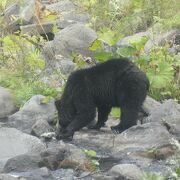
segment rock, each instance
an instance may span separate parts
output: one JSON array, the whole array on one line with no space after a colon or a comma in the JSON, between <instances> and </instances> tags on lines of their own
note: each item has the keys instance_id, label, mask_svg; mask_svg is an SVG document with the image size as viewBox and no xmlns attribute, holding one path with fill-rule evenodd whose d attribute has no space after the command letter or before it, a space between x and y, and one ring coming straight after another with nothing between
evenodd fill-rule
<instances>
[{"instance_id":1,"label":"rock","mask_svg":"<svg viewBox=\"0 0 180 180\"><path fill-rule=\"evenodd\" d=\"M18 179L23 180L54 180L56 179L49 170L45 167L41 168L38 168L27 172L15 173L16 176L18 176Z\"/></svg>"},{"instance_id":2,"label":"rock","mask_svg":"<svg viewBox=\"0 0 180 180\"><path fill-rule=\"evenodd\" d=\"M49 148L45 151L41 153L41 155L42 159L40 165L43 166L47 167L49 169L54 170L58 169L60 162L64 160L67 155L67 150L63 148L59 147L61 148Z\"/></svg>"},{"instance_id":3,"label":"rock","mask_svg":"<svg viewBox=\"0 0 180 180\"><path fill-rule=\"evenodd\" d=\"M88 168L89 163L90 163L85 154L80 148L72 144L61 142L63 141L58 141L60 142L54 142L48 145L49 148L41 154L43 160L42 161L43 166L45 166L52 169L63 168L68 169L66 168L74 169L87 170Z\"/></svg>"},{"instance_id":4,"label":"rock","mask_svg":"<svg viewBox=\"0 0 180 180\"><path fill-rule=\"evenodd\" d=\"M32 127L31 134L37 136L37 137L41 137L42 134L50 132L53 132L54 130L48 123L48 122L42 119L38 120L36 122Z\"/></svg>"},{"instance_id":5,"label":"rock","mask_svg":"<svg viewBox=\"0 0 180 180\"><path fill-rule=\"evenodd\" d=\"M45 22L47 23L36 24L32 24L20 26L21 32L23 34L33 35L37 36L38 35L42 35L52 33L53 35L53 29L55 22Z\"/></svg>"},{"instance_id":6,"label":"rock","mask_svg":"<svg viewBox=\"0 0 180 180\"><path fill-rule=\"evenodd\" d=\"M167 127L170 133L171 132L179 141L180 139L180 103L179 105L176 101L169 99L169 100L164 101L162 105L155 109L154 110L151 114L147 119L147 121L152 122L159 122L164 123Z\"/></svg>"},{"instance_id":7,"label":"rock","mask_svg":"<svg viewBox=\"0 0 180 180\"><path fill-rule=\"evenodd\" d=\"M171 30L166 33L161 33L160 35L160 33L156 35L155 36L153 32L153 35L147 42L144 47L145 52L148 53L156 46L158 46L162 47L166 44L168 43L173 44L173 42L180 33L180 30L178 29L175 29Z\"/></svg>"},{"instance_id":8,"label":"rock","mask_svg":"<svg viewBox=\"0 0 180 180\"><path fill-rule=\"evenodd\" d=\"M142 179L143 173L136 165L130 164L118 164L120 165L116 165L112 167L109 171L109 174L114 177L118 179L129 180L137 180Z\"/></svg>"},{"instance_id":9,"label":"rock","mask_svg":"<svg viewBox=\"0 0 180 180\"><path fill-rule=\"evenodd\" d=\"M12 128L5 128L1 127L0 130L0 140L1 144L0 153L0 169L2 168L8 159L27 153L37 153L42 152L46 148L44 144L37 138L36 137L25 134L16 129Z\"/></svg>"},{"instance_id":10,"label":"rock","mask_svg":"<svg viewBox=\"0 0 180 180\"><path fill-rule=\"evenodd\" d=\"M75 11L79 9L79 7L77 6L72 2L68 0L62 0L62 1L48 5L46 6L48 10L53 11L51 12L56 12L58 14L66 14L64 13Z\"/></svg>"},{"instance_id":11,"label":"rock","mask_svg":"<svg viewBox=\"0 0 180 180\"><path fill-rule=\"evenodd\" d=\"M6 9L5 8L4 15L4 19L7 24L10 24L11 23L13 18L11 17L14 16L15 17L19 15L20 9L20 8L19 4L15 3L11 5Z\"/></svg>"},{"instance_id":12,"label":"rock","mask_svg":"<svg viewBox=\"0 0 180 180\"><path fill-rule=\"evenodd\" d=\"M99 174L95 175L93 175L93 179L96 180L115 180L115 178L111 176L110 176Z\"/></svg>"},{"instance_id":13,"label":"rock","mask_svg":"<svg viewBox=\"0 0 180 180\"><path fill-rule=\"evenodd\" d=\"M85 24L89 23L90 19L89 15L87 14L72 13L74 14L70 13L67 13L69 14L64 14L63 17L63 19L61 19L57 20L57 27L58 25L59 29L63 29L70 25L78 23Z\"/></svg>"},{"instance_id":14,"label":"rock","mask_svg":"<svg viewBox=\"0 0 180 180\"><path fill-rule=\"evenodd\" d=\"M172 136L164 125L157 122L153 122L134 126L123 132L117 135L112 133L109 127L118 123L117 121L113 120L108 120L106 125L108 126L103 128L99 131L91 130L83 130L76 132L73 139L73 143L77 146L82 148L95 150L98 154L98 157L110 156L111 158L105 161L109 161L109 164L105 165L106 169L112 167L111 164L117 164L121 163L126 164L133 164L139 166L143 171L150 172L154 172L161 173L165 175L169 175L175 166L174 165L170 168L167 164L166 159L168 159L174 155L178 152L178 148L172 141ZM110 160L112 159L112 163Z\"/></svg>"},{"instance_id":15,"label":"rock","mask_svg":"<svg viewBox=\"0 0 180 180\"><path fill-rule=\"evenodd\" d=\"M22 22L22 24L26 25L28 24L39 23L38 17L39 18L41 18L42 14L44 13L45 7L40 1L34 0L24 0L24 1L21 12L20 12L19 16Z\"/></svg>"},{"instance_id":16,"label":"rock","mask_svg":"<svg viewBox=\"0 0 180 180\"><path fill-rule=\"evenodd\" d=\"M0 120L1 118L5 118L9 115L13 114L17 109L16 105L15 104L15 100L12 94L6 89L2 87L0 87L0 108L1 106L0 111Z\"/></svg>"},{"instance_id":17,"label":"rock","mask_svg":"<svg viewBox=\"0 0 180 180\"><path fill-rule=\"evenodd\" d=\"M61 55L65 57L71 57L72 55L72 53L79 53L83 55L84 56L91 56L92 54L93 53L89 51L89 48L92 43L97 37L97 36L94 30L91 29L82 24L73 24L75 25L71 25L60 31L55 38L53 42L54 43L53 48L56 56L57 55Z\"/></svg>"},{"instance_id":18,"label":"rock","mask_svg":"<svg viewBox=\"0 0 180 180\"><path fill-rule=\"evenodd\" d=\"M75 68L75 63L71 62L73 61L67 60L60 60L57 66L56 65L57 69L59 67L60 70L61 68L61 72L64 74L68 74L72 73Z\"/></svg>"},{"instance_id":19,"label":"rock","mask_svg":"<svg viewBox=\"0 0 180 180\"><path fill-rule=\"evenodd\" d=\"M131 42L134 42L138 39L139 40L144 37L148 37L149 33L147 32L139 32L141 33L137 33L131 36L127 36L123 38L118 42L117 41L117 46L121 48L122 47L127 47L131 46Z\"/></svg>"},{"instance_id":20,"label":"rock","mask_svg":"<svg viewBox=\"0 0 180 180\"><path fill-rule=\"evenodd\" d=\"M160 107L161 103L160 103L152 98L148 96L147 96L143 104L143 107L146 112L146 113L150 115L151 114L155 111Z\"/></svg>"},{"instance_id":21,"label":"rock","mask_svg":"<svg viewBox=\"0 0 180 180\"><path fill-rule=\"evenodd\" d=\"M12 158L7 161L4 167L3 171L4 173L17 172L25 172L35 169L39 167L39 164L41 160L41 158L38 154L34 155L36 154L22 154L24 155L19 155Z\"/></svg>"},{"instance_id":22,"label":"rock","mask_svg":"<svg viewBox=\"0 0 180 180\"><path fill-rule=\"evenodd\" d=\"M33 125L38 120L42 120L46 121L52 124L55 118L56 109L54 104L54 100L52 97L47 103L43 103L43 101L45 98L44 96L40 95L35 95L28 101L24 104L24 105L19 111L12 115L8 117L8 121L9 125L23 131L27 133L30 133Z\"/></svg>"},{"instance_id":23,"label":"rock","mask_svg":"<svg viewBox=\"0 0 180 180\"><path fill-rule=\"evenodd\" d=\"M18 180L18 178L17 178L12 175L4 174L0 174L0 180Z\"/></svg>"},{"instance_id":24,"label":"rock","mask_svg":"<svg viewBox=\"0 0 180 180\"><path fill-rule=\"evenodd\" d=\"M64 180L62 179L69 180L75 180L74 175L74 171L71 169L57 169L59 170L52 171L53 176L57 179L61 179Z\"/></svg>"}]
</instances>

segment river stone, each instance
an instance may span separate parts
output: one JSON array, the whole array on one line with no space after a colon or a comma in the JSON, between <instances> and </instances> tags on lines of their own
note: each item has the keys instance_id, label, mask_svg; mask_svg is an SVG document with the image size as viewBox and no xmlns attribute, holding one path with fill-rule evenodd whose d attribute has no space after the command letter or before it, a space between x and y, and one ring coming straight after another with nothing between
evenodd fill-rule
<instances>
[{"instance_id":1,"label":"river stone","mask_svg":"<svg viewBox=\"0 0 180 180\"><path fill-rule=\"evenodd\" d=\"M0 169L3 167L7 160L16 156L27 153L38 153L42 151L46 148L44 144L37 138L33 136L23 133L20 131L14 128L5 128L1 127L0 130L0 140L1 144L0 153Z\"/></svg>"},{"instance_id":2,"label":"river stone","mask_svg":"<svg viewBox=\"0 0 180 180\"><path fill-rule=\"evenodd\" d=\"M112 167L109 171L109 173L110 175L115 177L119 179L128 180L138 180L142 178L143 174L141 170L136 165L132 164L118 164L120 165L116 165Z\"/></svg>"},{"instance_id":3,"label":"river stone","mask_svg":"<svg viewBox=\"0 0 180 180\"><path fill-rule=\"evenodd\" d=\"M36 123L36 121L42 119L52 124L55 118L56 110L54 103L54 99L52 97L48 102L44 103L43 102L44 98L45 100L45 96L41 95L35 95L28 101L24 104L24 105L19 111L12 115L8 117L9 125L11 126L23 131L23 132L30 133L31 131L32 126Z\"/></svg>"},{"instance_id":4,"label":"river stone","mask_svg":"<svg viewBox=\"0 0 180 180\"><path fill-rule=\"evenodd\" d=\"M31 134L37 136L37 137L41 137L41 135L45 133L52 132L54 131L52 127L50 126L48 122L42 119L38 120L36 122L32 127Z\"/></svg>"},{"instance_id":5,"label":"river stone","mask_svg":"<svg viewBox=\"0 0 180 180\"><path fill-rule=\"evenodd\" d=\"M41 168L34 169L30 171L18 173L14 173L14 175L18 176L18 179L21 180L56 180L56 178L52 175L51 171L50 171L45 167Z\"/></svg>"},{"instance_id":6,"label":"river stone","mask_svg":"<svg viewBox=\"0 0 180 180\"><path fill-rule=\"evenodd\" d=\"M16 172L25 172L35 169L39 167L39 164L41 160L41 156L40 158L39 154L21 154L23 155L19 155L9 159L6 163L3 169L4 174L5 173Z\"/></svg>"},{"instance_id":7,"label":"river stone","mask_svg":"<svg viewBox=\"0 0 180 180\"><path fill-rule=\"evenodd\" d=\"M2 87L0 87L0 120L1 118L5 118L9 115L10 115L17 110L13 96L8 89L6 89Z\"/></svg>"}]
</instances>

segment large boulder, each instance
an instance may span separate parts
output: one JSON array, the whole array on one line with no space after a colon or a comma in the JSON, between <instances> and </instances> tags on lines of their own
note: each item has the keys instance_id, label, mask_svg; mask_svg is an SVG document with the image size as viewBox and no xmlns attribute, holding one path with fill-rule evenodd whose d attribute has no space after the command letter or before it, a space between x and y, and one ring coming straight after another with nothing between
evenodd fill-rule
<instances>
[{"instance_id":1,"label":"large boulder","mask_svg":"<svg viewBox=\"0 0 180 180\"><path fill-rule=\"evenodd\" d=\"M46 148L44 144L37 138L36 137L25 134L18 130L13 128L5 128L1 127L0 130L0 140L1 144L0 153L0 169L3 168L3 167L7 160L16 156L27 153L38 153L42 151Z\"/></svg>"},{"instance_id":2,"label":"large boulder","mask_svg":"<svg viewBox=\"0 0 180 180\"><path fill-rule=\"evenodd\" d=\"M55 38L53 42L54 43L53 48L56 56L57 55L62 55L66 57L71 57L73 53L79 53L85 56L91 56L92 54L89 49L89 48L92 43L97 37L95 31L90 28L85 26L85 25L78 23L77 24L71 25L60 31Z\"/></svg>"},{"instance_id":3,"label":"large boulder","mask_svg":"<svg viewBox=\"0 0 180 180\"><path fill-rule=\"evenodd\" d=\"M50 123L54 123L53 122L56 116L56 109L54 103L54 99L52 98L47 102L43 102L45 99L46 98L42 95L35 95L28 101L24 104L24 105L19 111L12 115L8 117L8 121L9 125L23 131L27 133L29 133L31 132L31 128L36 122L36 121L41 119Z\"/></svg>"},{"instance_id":4,"label":"large boulder","mask_svg":"<svg viewBox=\"0 0 180 180\"><path fill-rule=\"evenodd\" d=\"M179 104L175 101L170 99L165 101L164 101L162 105L155 109L154 110L152 114L148 117L146 121L149 122L159 122L165 124L170 133L174 135L175 138L177 138L177 140L180 140L180 104Z\"/></svg>"},{"instance_id":5,"label":"large boulder","mask_svg":"<svg viewBox=\"0 0 180 180\"><path fill-rule=\"evenodd\" d=\"M0 119L3 118L5 118L10 115L14 113L17 109L16 105L15 104L15 100L13 96L10 92L10 91L2 87L0 87Z\"/></svg>"}]
</instances>

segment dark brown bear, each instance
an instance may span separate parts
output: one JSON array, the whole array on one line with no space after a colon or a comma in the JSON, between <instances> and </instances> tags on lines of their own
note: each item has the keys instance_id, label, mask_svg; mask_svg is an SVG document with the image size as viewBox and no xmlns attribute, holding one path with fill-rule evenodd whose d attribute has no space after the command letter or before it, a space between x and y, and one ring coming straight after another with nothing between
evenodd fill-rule
<instances>
[{"instance_id":1,"label":"dark brown bear","mask_svg":"<svg viewBox=\"0 0 180 180\"><path fill-rule=\"evenodd\" d=\"M73 136L74 132L77 131L86 126L95 118L97 107L98 113L98 120L95 126L90 128L96 129L100 129L104 125L107 120L112 107L121 107L121 121L117 126L111 127L113 131L115 131L119 133L129 128L137 123L138 113L140 111L142 104L145 99L149 86L149 82L144 72L143 72L132 62L125 58L121 58L117 59L112 59L87 69L84 69L73 72L69 77L64 91L61 99L56 101L56 106L58 111L60 128L57 133L57 139L65 139Z\"/></svg>"}]
</instances>

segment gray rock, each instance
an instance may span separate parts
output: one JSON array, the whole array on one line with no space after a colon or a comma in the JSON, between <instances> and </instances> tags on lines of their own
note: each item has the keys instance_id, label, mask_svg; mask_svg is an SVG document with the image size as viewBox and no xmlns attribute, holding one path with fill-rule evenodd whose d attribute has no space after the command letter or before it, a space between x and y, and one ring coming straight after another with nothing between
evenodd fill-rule
<instances>
[{"instance_id":1,"label":"gray rock","mask_svg":"<svg viewBox=\"0 0 180 180\"><path fill-rule=\"evenodd\" d=\"M27 172L15 173L16 176L18 176L18 179L23 180L54 180L56 179L49 170L45 167L41 168L40 168L32 170Z\"/></svg>"},{"instance_id":2,"label":"gray rock","mask_svg":"<svg viewBox=\"0 0 180 180\"><path fill-rule=\"evenodd\" d=\"M14 175L5 174L0 174L0 180L17 180L20 179L13 176ZM23 180L22 178L21 180ZM25 180L25 179L24 178L24 180Z\"/></svg>"},{"instance_id":3,"label":"gray rock","mask_svg":"<svg viewBox=\"0 0 180 180\"><path fill-rule=\"evenodd\" d=\"M93 179L96 180L115 180L115 178L114 177L101 174L96 174L98 175L93 175Z\"/></svg>"},{"instance_id":4,"label":"gray rock","mask_svg":"<svg viewBox=\"0 0 180 180\"><path fill-rule=\"evenodd\" d=\"M86 169L86 165L89 161L84 152L78 147L72 144L61 142L63 141L58 141L60 142L55 142L51 144L48 145L49 148L45 151L41 153L42 158L43 160L42 162L43 166L46 166L51 169L63 168L78 169L84 170Z\"/></svg>"},{"instance_id":5,"label":"gray rock","mask_svg":"<svg viewBox=\"0 0 180 180\"><path fill-rule=\"evenodd\" d=\"M15 104L15 100L13 96L10 92L10 91L2 87L0 87L0 108L1 106L0 111L0 119L3 118L7 117L9 115L13 114L17 109L16 105Z\"/></svg>"},{"instance_id":6,"label":"gray rock","mask_svg":"<svg viewBox=\"0 0 180 180\"><path fill-rule=\"evenodd\" d=\"M67 60L63 60L59 61L57 68L58 66L61 70L63 74L70 74L72 71L73 73L73 71L75 68L75 63L71 62L73 61Z\"/></svg>"},{"instance_id":7,"label":"gray rock","mask_svg":"<svg viewBox=\"0 0 180 180\"><path fill-rule=\"evenodd\" d=\"M37 153L42 152L46 148L44 144L37 138L36 137L25 134L16 129L12 128L2 128L1 126L0 131L0 140L1 144L0 153L0 168L1 170L4 166L4 165L8 159L15 157L22 154L29 153Z\"/></svg>"},{"instance_id":8,"label":"gray rock","mask_svg":"<svg viewBox=\"0 0 180 180\"><path fill-rule=\"evenodd\" d=\"M25 172L35 169L39 167L39 164L41 160L41 157L39 155L27 154L22 154L24 155L20 155L12 158L7 161L4 167L3 171L4 173L17 172Z\"/></svg>"},{"instance_id":9,"label":"gray rock","mask_svg":"<svg viewBox=\"0 0 180 180\"><path fill-rule=\"evenodd\" d=\"M38 120L36 122L32 127L31 134L37 136L37 137L41 137L42 134L50 132L53 132L54 130L48 123L48 122L42 119Z\"/></svg>"},{"instance_id":10,"label":"gray rock","mask_svg":"<svg viewBox=\"0 0 180 180\"><path fill-rule=\"evenodd\" d=\"M74 174L74 171L71 169L59 169L51 172L56 179L61 179L64 180L62 179L67 180L74 180L74 176L73 178Z\"/></svg>"},{"instance_id":11,"label":"gray rock","mask_svg":"<svg viewBox=\"0 0 180 180\"><path fill-rule=\"evenodd\" d=\"M16 3L11 5L6 9L5 8L4 15L4 19L7 24L10 24L11 23L13 18L11 17L14 16L14 17L19 15L20 9L20 8L19 4Z\"/></svg>"},{"instance_id":12,"label":"gray rock","mask_svg":"<svg viewBox=\"0 0 180 180\"><path fill-rule=\"evenodd\" d=\"M53 42L54 43L53 48L56 56L57 55L61 55L67 57L71 57L73 53L79 53L85 56L91 56L92 54L93 53L89 51L89 48L92 43L97 37L96 32L82 24L73 24L75 25L71 25L60 31L55 38Z\"/></svg>"},{"instance_id":13,"label":"gray rock","mask_svg":"<svg viewBox=\"0 0 180 180\"><path fill-rule=\"evenodd\" d=\"M67 155L67 149L63 148L48 148L48 149L41 153L41 155L42 159L40 164L42 165L40 166L44 166L48 168L48 169L55 170L59 168L59 166L60 162L64 160Z\"/></svg>"},{"instance_id":14,"label":"gray rock","mask_svg":"<svg viewBox=\"0 0 180 180\"><path fill-rule=\"evenodd\" d=\"M53 123L54 119L55 119L56 109L54 104L54 100L52 97L47 103L43 103L43 101L45 97L41 95L35 95L27 102L24 105L19 111L12 115L8 117L9 125L25 132L30 133L31 129L31 128L36 121L42 119L49 122L49 123Z\"/></svg>"},{"instance_id":15,"label":"gray rock","mask_svg":"<svg viewBox=\"0 0 180 180\"><path fill-rule=\"evenodd\" d=\"M169 132L173 134L179 141L180 139L180 103L179 105L176 101L169 99L171 100L166 100L162 105L155 109L154 110L151 114L147 119L147 121L152 122L160 122L165 124L169 130Z\"/></svg>"},{"instance_id":16,"label":"gray rock","mask_svg":"<svg viewBox=\"0 0 180 180\"><path fill-rule=\"evenodd\" d=\"M143 173L136 165L130 164L118 164L120 165L116 165L112 167L109 171L109 173L110 175L115 177L119 179L128 180L137 180L142 179Z\"/></svg>"},{"instance_id":17,"label":"gray rock","mask_svg":"<svg viewBox=\"0 0 180 180\"><path fill-rule=\"evenodd\" d=\"M51 12L55 12L59 14L63 14L69 12L67 13L78 10L80 8L77 6L72 2L68 0L62 0L62 1L48 5L46 6L48 10L53 11Z\"/></svg>"},{"instance_id":18,"label":"gray rock","mask_svg":"<svg viewBox=\"0 0 180 180\"><path fill-rule=\"evenodd\" d=\"M151 114L155 111L160 107L161 103L160 103L152 98L148 96L147 96L143 104L143 107L146 112L150 115Z\"/></svg>"},{"instance_id":19,"label":"gray rock","mask_svg":"<svg viewBox=\"0 0 180 180\"><path fill-rule=\"evenodd\" d=\"M180 34L180 30L178 29L174 29L172 30L171 30L166 33L161 33L160 35L160 33L156 35L153 34L153 35L147 42L144 47L145 52L148 53L156 46L158 46L163 47L166 43L170 43L173 44L176 36Z\"/></svg>"},{"instance_id":20,"label":"gray rock","mask_svg":"<svg viewBox=\"0 0 180 180\"><path fill-rule=\"evenodd\" d=\"M137 40L138 38L138 40L144 37L148 37L149 33L147 32L139 32L141 33L137 33L131 36L127 36L123 38L118 42L117 41L117 46L120 47L126 47L131 46L131 42L133 41L133 42Z\"/></svg>"},{"instance_id":21,"label":"gray rock","mask_svg":"<svg viewBox=\"0 0 180 180\"><path fill-rule=\"evenodd\" d=\"M59 28L62 29L63 29L70 25L78 23L86 24L89 23L90 19L89 15L87 14L86 14L72 13L74 14L70 13L69 14L65 14L63 15L63 19L61 19L57 20L57 23L56 23Z\"/></svg>"},{"instance_id":22,"label":"gray rock","mask_svg":"<svg viewBox=\"0 0 180 180\"><path fill-rule=\"evenodd\" d=\"M47 22L45 23L37 24L33 24L20 26L21 32L23 34L35 35L44 34L53 33L53 29L55 22Z\"/></svg>"}]
</instances>

